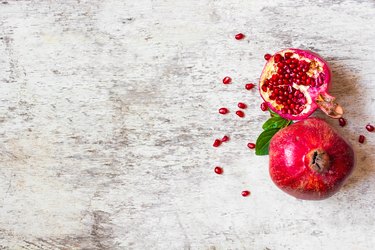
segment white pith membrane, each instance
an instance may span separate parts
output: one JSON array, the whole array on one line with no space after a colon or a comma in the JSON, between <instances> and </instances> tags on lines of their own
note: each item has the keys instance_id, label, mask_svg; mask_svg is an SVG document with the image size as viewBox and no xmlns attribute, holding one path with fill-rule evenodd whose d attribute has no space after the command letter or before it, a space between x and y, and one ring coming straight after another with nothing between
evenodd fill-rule
<instances>
[{"instance_id":1,"label":"white pith membrane","mask_svg":"<svg viewBox=\"0 0 375 250\"><path fill-rule=\"evenodd\" d=\"M315 100L313 101L310 97L316 98L319 94L319 88L322 86L309 86L296 84L294 81L292 84L281 84L276 87L286 87L290 86L296 90L298 90L303 94L306 99L306 104L299 104L303 108L302 112L295 114L288 114L294 116L302 116L310 111L313 106L316 107ZM266 80L271 78L274 74L278 75L277 71L278 67L274 60L276 54L267 62L265 70L263 71L262 78L260 82L260 90L264 100L274 107L276 110L281 111L284 106L283 104L277 104L276 100L271 100L270 95L272 94L271 90L263 91L262 88ZM310 64L309 71L305 72L308 77L313 77L316 81L319 75L319 74L323 72L323 63L319 61L310 59L306 57L300 55L291 50L285 50L285 51L277 53L278 54L282 55L284 59L285 57L285 53L294 53L290 58L291 59L295 58L299 61L305 61ZM286 102L289 98L285 100ZM299 100L301 98L296 98Z\"/></svg>"}]
</instances>

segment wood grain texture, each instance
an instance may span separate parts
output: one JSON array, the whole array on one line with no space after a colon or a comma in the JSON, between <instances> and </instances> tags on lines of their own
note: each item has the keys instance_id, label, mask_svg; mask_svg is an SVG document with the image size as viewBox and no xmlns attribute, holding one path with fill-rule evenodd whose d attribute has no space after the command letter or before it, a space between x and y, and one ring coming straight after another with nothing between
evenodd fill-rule
<instances>
[{"instance_id":1,"label":"wood grain texture","mask_svg":"<svg viewBox=\"0 0 375 250\"><path fill-rule=\"evenodd\" d=\"M375 123L375 45L375 4L373 0L321 0L233 1L197 0L183 1L161 0L90 0L42 1L3 0L0 9L0 249L312 249L373 249L375 228L375 134L370 134L363 128L368 122ZM317 202L295 200L279 191L271 182L268 173L268 158L256 156L246 148L247 142L255 140L267 115L259 110L260 99L256 91L244 91L244 83L257 81L264 63L263 55L287 47L296 47L313 50L321 54L332 66L334 82L332 92L345 108L348 125L341 129L335 120L328 121L343 133L353 145L357 156L356 170L341 192L328 200ZM249 105L244 119L237 119L233 112L226 116L218 116L217 109L222 106L234 109L239 100ZM217 149L211 147L213 140L225 134L231 135L231 141ZM215 165L224 166L225 174L219 177L212 172ZM234 79L233 84L225 86L219 82L227 74ZM367 136L366 144L359 145L356 140L361 132ZM246 40L236 41L232 36L238 32L246 34ZM243 199L240 194L243 189L251 190L252 196Z\"/></svg>"}]
</instances>

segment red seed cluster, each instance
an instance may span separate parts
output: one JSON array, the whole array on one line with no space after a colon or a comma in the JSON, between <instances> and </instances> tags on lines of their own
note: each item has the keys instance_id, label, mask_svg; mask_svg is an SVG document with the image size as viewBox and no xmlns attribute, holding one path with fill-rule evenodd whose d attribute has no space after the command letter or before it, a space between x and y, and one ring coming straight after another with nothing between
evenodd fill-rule
<instances>
[{"instance_id":1,"label":"red seed cluster","mask_svg":"<svg viewBox=\"0 0 375 250\"><path fill-rule=\"evenodd\" d=\"M292 52L288 52L283 55L277 53L274 57L274 67L276 72L262 83L261 90L269 93L269 98L281 107L281 112L284 114L296 115L301 113L305 109L305 105L307 102L305 95L299 90L293 87L293 84L315 87L319 87L323 84L324 78L323 73L320 73L316 79L307 75L308 70L309 71L312 64L304 60L299 60L296 58L292 58L293 54Z\"/></svg>"},{"instance_id":2,"label":"red seed cluster","mask_svg":"<svg viewBox=\"0 0 375 250\"><path fill-rule=\"evenodd\" d=\"M226 142L230 140L229 136L225 135L224 135L221 140L216 138L213 144L213 147L218 147L224 142ZM219 175L223 174L223 168L219 166L214 167L214 172ZM223 84L230 84L232 81L231 77L227 76L222 79ZM224 115L229 113L229 109L224 107L220 108L219 109L219 113ZM248 83L246 84L245 85L245 90L249 90L253 89L256 85L252 83ZM246 115L245 114L242 110L238 110L234 113L238 116L242 118ZM235 39L240 40L244 38L245 38L245 34L239 33L235 35ZM242 102L238 102L237 106L241 109L246 109L247 105L246 104ZM250 191L246 190L245 190L240 194L244 197L248 196L250 195ZM255 144L253 143L249 143L248 146L254 148L255 148ZM272 56L268 54L264 57L269 59L266 60L269 60Z\"/></svg>"}]
</instances>

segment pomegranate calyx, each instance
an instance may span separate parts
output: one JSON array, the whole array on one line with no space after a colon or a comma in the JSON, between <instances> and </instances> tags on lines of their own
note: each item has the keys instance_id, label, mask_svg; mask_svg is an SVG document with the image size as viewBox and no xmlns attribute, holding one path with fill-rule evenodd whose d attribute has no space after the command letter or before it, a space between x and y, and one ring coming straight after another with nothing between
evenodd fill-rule
<instances>
[{"instance_id":1,"label":"pomegranate calyx","mask_svg":"<svg viewBox=\"0 0 375 250\"><path fill-rule=\"evenodd\" d=\"M343 109L339 104L335 102L335 97L329 95L325 93L320 93L322 94L319 94L316 100L316 102L320 109L326 114L332 118L338 119L342 117L343 115Z\"/></svg>"},{"instance_id":2,"label":"pomegranate calyx","mask_svg":"<svg viewBox=\"0 0 375 250\"><path fill-rule=\"evenodd\" d=\"M319 173L323 173L329 170L330 166L330 158L328 154L324 150L320 149L314 149L309 152L307 156L309 160L309 166L312 170L317 172Z\"/></svg>"}]
</instances>

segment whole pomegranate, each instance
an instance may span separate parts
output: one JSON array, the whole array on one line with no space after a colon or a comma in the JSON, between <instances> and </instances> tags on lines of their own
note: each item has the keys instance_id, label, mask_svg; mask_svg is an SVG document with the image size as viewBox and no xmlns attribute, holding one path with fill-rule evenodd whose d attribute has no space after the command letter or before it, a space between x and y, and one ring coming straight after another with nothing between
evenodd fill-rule
<instances>
[{"instance_id":1,"label":"whole pomegranate","mask_svg":"<svg viewBox=\"0 0 375 250\"><path fill-rule=\"evenodd\" d=\"M281 130L271 139L269 151L270 159L269 169L272 180L280 189L293 196L300 199L313 200L319 200L327 198L331 196L338 191L353 169L354 165L354 153L350 145L328 124L324 120L316 118L310 118L291 125Z\"/></svg>"},{"instance_id":2,"label":"whole pomegranate","mask_svg":"<svg viewBox=\"0 0 375 250\"><path fill-rule=\"evenodd\" d=\"M290 48L278 52L271 56L266 57L267 62L261 74L259 87L261 95L269 108L284 118L291 120L300 120L309 117L318 107L328 115L334 118L340 118L343 113L341 106L334 102L335 98L327 93L331 82L331 73L328 64L319 56L312 52L304 50Z\"/></svg>"}]
</instances>

